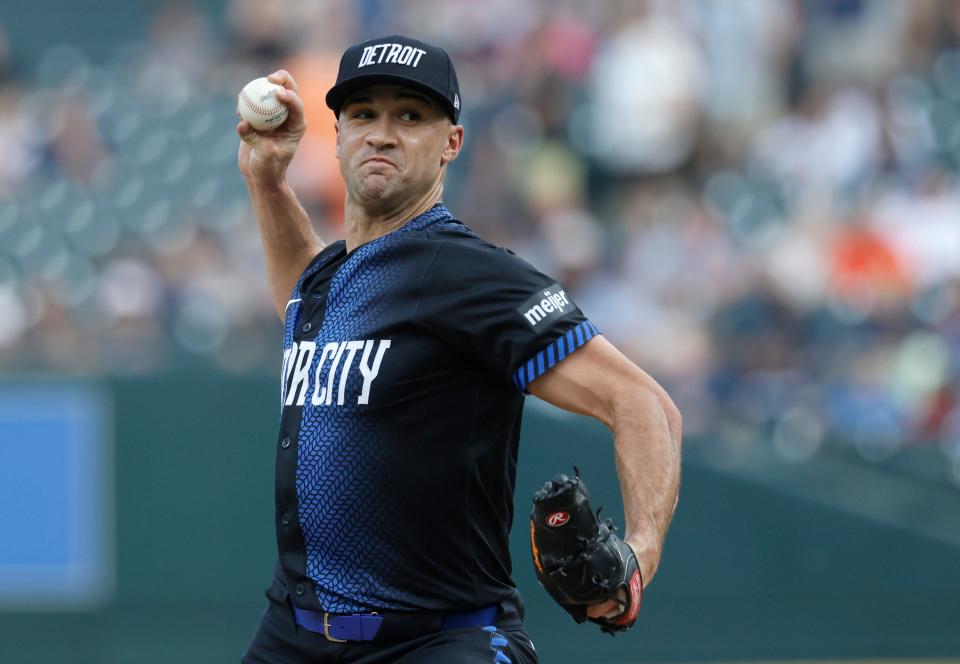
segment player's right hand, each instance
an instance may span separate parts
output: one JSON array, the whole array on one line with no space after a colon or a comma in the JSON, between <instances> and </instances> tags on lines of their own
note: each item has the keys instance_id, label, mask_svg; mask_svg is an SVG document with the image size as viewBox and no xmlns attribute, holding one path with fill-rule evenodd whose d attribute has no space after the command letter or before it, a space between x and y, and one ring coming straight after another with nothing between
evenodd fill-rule
<instances>
[{"instance_id":1,"label":"player's right hand","mask_svg":"<svg viewBox=\"0 0 960 664\"><path fill-rule=\"evenodd\" d=\"M241 140L238 152L238 164L241 172L248 182L255 185L275 185L283 182L288 167L307 128L304 113L303 103L298 94L297 84L288 71L280 70L269 75L268 80L284 87L276 96L279 101L287 105L289 112L287 120L280 126L270 132L257 132L247 121L241 120L235 128Z\"/></svg>"}]
</instances>

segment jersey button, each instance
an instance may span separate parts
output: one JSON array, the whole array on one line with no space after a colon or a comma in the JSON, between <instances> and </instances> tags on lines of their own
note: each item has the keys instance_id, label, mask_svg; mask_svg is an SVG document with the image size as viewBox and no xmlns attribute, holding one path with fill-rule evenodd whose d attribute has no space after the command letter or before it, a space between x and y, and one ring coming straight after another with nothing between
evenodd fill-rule
<instances>
[{"instance_id":1,"label":"jersey button","mask_svg":"<svg viewBox=\"0 0 960 664\"><path fill-rule=\"evenodd\" d=\"M289 437L284 437L280 443L282 448L285 449L289 448L291 442Z\"/></svg>"},{"instance_id":2,"label":"jersey button","mask_svg":"<svg viewBox=\"0 0 960 664\"><path fill-rule=\"evenodd\" d=\"M295 591L298 596L302 596L305 592L305 587L301 584L297 584L295 588Z\"/></svg>"},{"instance_id":3,"label":"jersey button","mask_svg":"<svg viewBox=\"0 0 960 664\"><path fill-rule=\"evenodd\" d=\"M305 322L302 326L301 328L304 333L309 332L312 328L312 324L309 322Z\"/></svg>"},{"instance_id":4,"label":"jersey button","mask_svg":"<svg viewBox=\"0 0 960 664\"><path fill-rule=\"evenodd\" d=\"M291 519L289 513L283 513L281 517L281 523L284 525L289 525Z\"/></svg>"}]
</instances>

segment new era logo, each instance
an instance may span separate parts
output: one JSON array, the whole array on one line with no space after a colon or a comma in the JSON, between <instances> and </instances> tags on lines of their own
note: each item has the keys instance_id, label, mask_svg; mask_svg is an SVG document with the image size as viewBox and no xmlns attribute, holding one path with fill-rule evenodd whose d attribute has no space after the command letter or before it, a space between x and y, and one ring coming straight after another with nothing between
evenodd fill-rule
<instances>
[{"instance_id":1,"label":"new era logo","mask_svg":"<svg viewBox=\"0 0 960 664\"><path fill-rule=\"evenodd\" d=\"M460 110L460 102L459 95L455 94L453 105L456 110Z\"/></svg>"}]
</instances>

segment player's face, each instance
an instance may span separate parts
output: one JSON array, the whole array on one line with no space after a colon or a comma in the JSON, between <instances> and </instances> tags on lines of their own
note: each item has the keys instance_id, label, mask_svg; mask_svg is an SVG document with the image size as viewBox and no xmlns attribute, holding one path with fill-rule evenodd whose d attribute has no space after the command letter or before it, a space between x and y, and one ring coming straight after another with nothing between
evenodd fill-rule
<instances>
[{"instance_id":1,"label":"player's face","mask_svg":"<svg viewBox=\"0 0 960 664\"><path fill-rule=\"evenodd\" d=\"M348 98L341 109L337 124L338 158L349 196L368 209L393 209L403 206L405 201L419 199L442 179L445 165L455 158L462 142L463 128L454 125L438 103L423 93L413 89L394 85L379 85L366 88Z\"/></svg>"}]
</instances>

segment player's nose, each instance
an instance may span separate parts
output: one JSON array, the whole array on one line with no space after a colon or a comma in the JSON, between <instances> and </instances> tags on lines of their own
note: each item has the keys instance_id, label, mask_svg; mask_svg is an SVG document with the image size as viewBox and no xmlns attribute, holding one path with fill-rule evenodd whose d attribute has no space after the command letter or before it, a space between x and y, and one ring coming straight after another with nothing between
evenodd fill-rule
<instances>
[{"instance_id":1,"label":"player's nose","mask_svg":"<svg viewBox=\"0 0 960 664\"><path fill-rule=\"evenodd\" d=\"M367 144L378 149L395 146L397 142L397 137L389 117L385 114L381 114L376 120L368 125L368 130L366 136L366 140Z\"/></svg>"}]
</instances>

